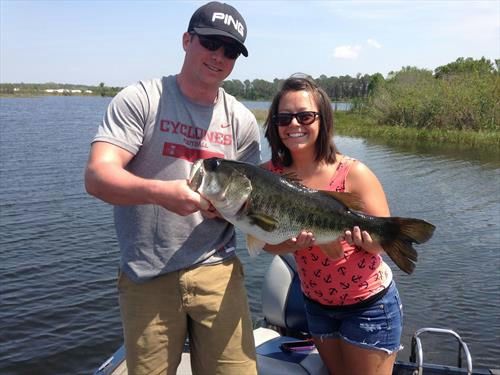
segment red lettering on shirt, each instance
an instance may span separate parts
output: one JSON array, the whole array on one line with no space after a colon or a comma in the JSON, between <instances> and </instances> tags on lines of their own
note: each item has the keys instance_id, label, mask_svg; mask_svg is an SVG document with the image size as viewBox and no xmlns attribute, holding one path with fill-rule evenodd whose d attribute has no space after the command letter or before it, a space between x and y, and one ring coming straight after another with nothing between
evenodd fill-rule
<instances>
[{"instance_id":1,"label":"red lettering on shirt","mask_svg":"<svg viewBox=\"0 0 500 375\"><path fill-rule=\"evenodd\" d=\"M181 134L189 140L199 140L208 142L214 144L224 145L227 146L231 145L233 141L232 134L223 133L221 132L208 130L194 126L181 123L166 119L162 119L160 122L160 131L167 133L177 134ZM220 126L226 128L231 132L231 127L226 127Z\"/></svg>"},{"instance_id":2,"label":"red lettering on shirt","mask_svg":"<svg viewBox=\"0 0 500 375\"><path fill-rule=\"evenodd\" d=\"M185 145L165 142L163 148L163 156L168 156L172 157L186 160L190 162L194 162L199 159L205 159L213 157L224 158L224 154L223 153L206 150L200 149L194 149L186 147Z\"/></svg>"}]
</instances>

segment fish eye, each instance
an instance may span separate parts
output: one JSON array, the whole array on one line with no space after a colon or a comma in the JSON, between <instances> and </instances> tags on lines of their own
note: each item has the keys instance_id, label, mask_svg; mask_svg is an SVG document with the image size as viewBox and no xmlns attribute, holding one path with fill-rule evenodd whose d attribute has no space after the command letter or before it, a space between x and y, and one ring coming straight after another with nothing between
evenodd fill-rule
<instances>
[{"instance_id":1,"label":"fish eye","mask_svg":"<svg viewBox=\"0 0 500 375\"><path fill-rule=\"evenodd\" d=\"M211 159L206 159L204 163L205 167L208 171L215 171L218 167L220 164L220 159L216 158L209 158Z\"/></svg>"}]
</instances>

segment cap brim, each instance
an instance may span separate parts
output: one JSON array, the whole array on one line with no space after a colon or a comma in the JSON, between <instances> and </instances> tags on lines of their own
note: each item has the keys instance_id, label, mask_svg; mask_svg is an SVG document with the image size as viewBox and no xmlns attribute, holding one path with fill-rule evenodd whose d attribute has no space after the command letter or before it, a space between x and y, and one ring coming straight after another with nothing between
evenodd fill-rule
<instances>
[{"instance_id":1,"label":"cap brim","mask_svg":"<svg viewBox=\"0 0 500 375\"><path fill-rule=\"evenodd\" d=\"M248 57L248 51L244 45L236 38L232 35L224 31L216 29L210 28L196 28L196 26L193 30L198 34L206 36L214 35L219 36L223 36L231 39L235 41L236 41L240 48L242 54L246 57Z\"/></svg>"}]
</instances>

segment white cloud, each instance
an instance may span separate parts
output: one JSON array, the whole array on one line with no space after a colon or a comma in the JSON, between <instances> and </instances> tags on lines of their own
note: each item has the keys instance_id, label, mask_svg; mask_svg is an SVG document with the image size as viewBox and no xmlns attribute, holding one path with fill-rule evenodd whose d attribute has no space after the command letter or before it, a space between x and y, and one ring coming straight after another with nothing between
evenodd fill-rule
<instances>
[{"instance_id":1,"label":"white cloud","mask_svg":"<svg viewBox=\"0 0 500 375\"><path fill-rule=\"evenodd\" d=\"M334 56L335 58L344 59L348 59L352 60L357 59L361 50L361 46L357 45L355 46L351 46L347 45L345 46L339 46L335 48L334 52Z\"/></svg>"},{"instance_id":2,"label":"white cloud","mask_svg":"<svg viewBox=\"0 0 500 375\"><path fill-rule=\"evenodd\" d=\"M377 41L373 39L368 39L366 43L372 47L379 49L382 48L382 45Z\"/></svg>"}]
</instances>

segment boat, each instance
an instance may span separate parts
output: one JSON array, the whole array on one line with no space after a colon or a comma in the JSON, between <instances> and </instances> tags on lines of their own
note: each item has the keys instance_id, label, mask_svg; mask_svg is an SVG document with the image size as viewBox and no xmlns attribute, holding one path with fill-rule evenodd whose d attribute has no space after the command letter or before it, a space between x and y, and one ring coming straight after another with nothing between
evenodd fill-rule
<instances>
[{"instance_id":1,"label":"boat","mask_svg":"<svg viewBox=\"0 0 500 375\"><path fill-rule=\"evenodd\" d=\"M274 257L265 275L262 290L262 309L263 319L256 323L254 334L257 356L258 374L263 375L278 375L282 374L293 375L329 375L327 370L307 333L307 326L302 299L299 280L293 255L287 254ZM411 353L408 361L396 361L392 375L458 375L462 374L477 375L500 375L500 369L481 369L473 368L472 359L468 346L456 332L451 329L428 327L416 330L411 341ZM423 335L428 336L427 341L436 335L449 335L457 340L456 366L425 362L425 354L422 343ZM94 375L126 375L125 350L123 345L94 371ZM186 344L177 375L191 375L189 352ZM295 350L289 347L295 345Z\"/></svg>"}]
</instances>

